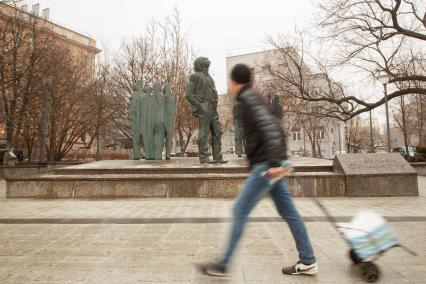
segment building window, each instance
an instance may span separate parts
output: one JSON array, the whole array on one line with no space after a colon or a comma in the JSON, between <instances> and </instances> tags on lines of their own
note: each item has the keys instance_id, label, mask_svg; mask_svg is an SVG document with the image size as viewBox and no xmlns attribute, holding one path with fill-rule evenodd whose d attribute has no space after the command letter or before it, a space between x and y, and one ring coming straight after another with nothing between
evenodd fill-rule
<instances>
[{"instance_id":1,"label":"building window","mask_svg":"<svg viewBox=\"0 0 426 284\"><path fill-rule=\"evenodd\" d=\"M320 89L319 88L315 88L313 89L309 89L308 94L309 92L309 96L314 97L319 97L320 93Z\"/></svg>"},{"instance_id":2,"label":"building window","mask_svg":"<svg viewBox=\"0 0 426 284\"><path fill-rule=\"evenodd\" d=\"M324 128L319 128L321 129L317 130L317 139L320 139L321 140L325 139L325 132Z\"/></svg>"},{"instance_id":3,"label":"building window","mask_svg":"<svg viewBox=\"0 0 426 284\"><path fill-rule=\"evenodd\" d=\"M301 141L301 133L300 129L293 129L292 132L292 141L295 142Z\"/></svg>"},{"instance_id":4,"label":"building window","mask_svg":"<svg viewBox=\"0 0 426 284\"><path fill-rule=\"evenodd\" d=\"M311 107L311 113L314 114L319 114L320 112L320 108L317 106L313 107Z\"/></svg>"}]
</instances>

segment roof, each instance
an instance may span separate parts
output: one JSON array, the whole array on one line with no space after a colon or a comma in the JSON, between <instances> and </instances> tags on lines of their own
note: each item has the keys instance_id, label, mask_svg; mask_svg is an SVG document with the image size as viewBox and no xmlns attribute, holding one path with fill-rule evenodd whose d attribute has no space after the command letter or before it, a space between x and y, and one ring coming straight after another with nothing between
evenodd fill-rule
<instances>
[{"instance_id":1,"label":"roof","mask_svg":"<svg viewBox=\"0 0 426 284\"><path fill-rule=\"evenodd\" d=\"M91 41L95 42L95 46L89 45L85 45L76 40L72 40L68 39L68 41L72 41L73 42L78 43L84 47L86 47L94 49L96 53L99 53L101 50L96 47L96 40L89 36L80 32L65 26L57 23L51 20L48 20L44 18L39 16L23 10L19 7L17 6L11 5L3 1L0 1L0 6L5 6L15 10L21 11L20 12L35 18L43 22L49 23L64 30L68 31L83 37ZM53 30L51 30L61 36L63 36Z\"/></svg>"},{"instance_id":2,"label":"roof","mask_svg":"<svg viewBox=\"0 0 426 284\"><path fill-rule=\"evenodd\" d=\"M278 51L278 48L274 48L276 49L272 49L260 51L247 53L236 55L231 56L227 56L226 58L230 58L243 56L256 54L261 53L266 53L271 52ZM294 48L290 47L285 48L288 49L293 49L294 51Z\"/></svg>"}]
</instances>

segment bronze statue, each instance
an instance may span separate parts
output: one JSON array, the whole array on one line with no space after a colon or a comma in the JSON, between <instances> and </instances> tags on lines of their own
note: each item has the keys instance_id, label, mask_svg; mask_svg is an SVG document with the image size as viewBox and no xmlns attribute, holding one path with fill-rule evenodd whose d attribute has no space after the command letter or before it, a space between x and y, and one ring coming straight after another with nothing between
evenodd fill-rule
<instances>
[{"instance_id":1,"label":"bronze statue","mask_svg":"<svg viewBox=\"0 0 426 284\"><path fill-rule=\"evenodd\" d=\"M174 118L176 111L176 97L171 95L171 91L169 85L164 85L164 91L161 82L155 82L153 86L147 85L142 89L142 81L137 81L135 85L135 92L132 94L131 105L132 130L133 134L133 152L134 159L140 159L141 137L143 138L143 143L144 155L146 160L161 160L166 137L166 159L170 160L173 143L173 134Z\"/></svg>"},{"instance_id":2,"label":"bronze statue","mask_svg":"<svg viewBox=\"0 0 426 284\"><path fill-rule=\"evenodd\" d=\"M154 136L153 132L154 126L153 127L154 122L153 115L153 104L154 102L152 94L152 87L149 85L145 85L143 92L141 108L142 118L141 117L142 123L142 131L144 146L144 155L146 160L154 160L154 151L153 147L154 141Z\"/></svg>"},{"instance_id":3,"label":"bronze statue","mask_svg":"<svg viewBox=\"0 0 426 284\"><path fill-rule=\"evenodd\" d=\"M155 82L153 86L153 101L152 108L153 114L152 118L154 119L153 128L153 142L154 160L162 160L162 152L164 144L164 137L165 131L164 127L165 111L165 99L162 90L162 86L160 82Z\"/></svg>"},{"instance_id":4,"label":"bronze statue","mask_svg":"<svg viewBox=\"0 0 426 284\"><path fill-rule=\"evenodd\" d=\"M140 108L142 101L142 81L136 81L133 94L131 98L130 109L132 122L133 146L133 158L138 161L140 158L141 140L142 130L141 125L142 127L142 109Z\"/></svg>"},{"instance_id":5,"label":"bronze statue","mask_svg":"<svg viewBox=\"0 0 426 284\"><path fill-rule=\"evenodd\" d=\"M241 158L243 153L244 143L243 129L240 121L239 120L236 116L236 106L234 106L233 111L233 118L234 134L235 148L235 152L239 158Z\"/></svg>"},{"instance_id":6,"label":"bronze statue","mask_svg":"<svg viewBox=\"0 0 426 284\"><path fill-rule=\"evenodd\" d=\"M209 74L210 61L204 57L199 57L194 62L194 72L190 77L186 94L186 98L192 106L193 115L199 119L198 145L199 151L199 157L200 163L226 163L221 154L221 130L218 111L217 113L218 95L214 81ZM209 134L211 132L213 156L213 162L209 158L209 147L208 138Z\"/></svg>"},{"instance_id":7,"label":"bronze statue","mask_svg":"<svg viewBox=\"0 0 426 284\"><path fill-rule=\"evenodd\" d=\"M283 119L284 114L283 109L280 103L279 97L280 96L276 95L272 98L271 102L273 110L275 116L282 121Z\"/></svg>"},{"instance_id":8,"label":"bronze statue","mask_svg":"<svg viewBox=\"0 0 426 284\"><path fill-rule=\"evenodd\" d=\"M164 121L164 125L166 142L166 160L170 160L173 143L173 137L174 121L176 110L176 97L171 94L170 86L167 84L165 84L163 92L164 94L165 105L165 109L164 114L165 114Z\"/></svg>"}]
</instances>

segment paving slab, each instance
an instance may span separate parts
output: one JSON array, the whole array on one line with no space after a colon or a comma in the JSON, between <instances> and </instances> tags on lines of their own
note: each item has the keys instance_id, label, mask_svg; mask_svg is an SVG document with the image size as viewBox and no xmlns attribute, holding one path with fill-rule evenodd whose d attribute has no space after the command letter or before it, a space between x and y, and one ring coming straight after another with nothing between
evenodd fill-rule
<instances>
[{"instance_id":1,"label":"paving slab","mask_svg":"<svg viewBox=\"0 0 426 284\"><path fill-rule=\"evenodd\" d=\"M315 277L293 277L281 275L282 265L292 264L297 258L294 242L286 225L280 221L271 200L264 199L254 211L234 259L232 267L233 276L228 279L217 279L201 275L195 268L196 263L217 259L226 241L233 202L228 199L165 199L79 200L12 200L0 197L0 283L191 283L363 283L357 268L352 266L347 255L348 247L309 198L296 198L295 202L306 221L320 269L319 275ZM412 257L401 249L393 249L377 261L384 275L379 283L424 283L426 272L426 177L419 177L419 197L377 198L320 198L336 218L345 220L363 208L371 208L389 219L391 227L403 243L417 252L418 257ZM5 183L0 181L0 192Z\"/></svg>"}]
</instances>

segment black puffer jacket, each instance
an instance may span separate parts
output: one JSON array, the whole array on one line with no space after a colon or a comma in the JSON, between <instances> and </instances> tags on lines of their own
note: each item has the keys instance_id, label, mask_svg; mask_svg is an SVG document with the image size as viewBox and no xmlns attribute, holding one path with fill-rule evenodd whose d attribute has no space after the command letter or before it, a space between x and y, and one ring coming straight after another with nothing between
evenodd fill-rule
<instances>
[{"instance_id":1,"label":"black puffer jacket","mask_svg":"<svg viewBox=\"0 0 426 284\"><path fill-rule=\"evenodd\" d=\"M280 121L273 114L272 107L265 97L263 96L249 85L245 85L240 91L237 96L235 117L242 126L245 140L246 140L246 151L247 157L251 166L263 162L268 162L270 167L279 167L282 161L287 160L287 150L286 137Z\"/></svg>"}]
</instances>

